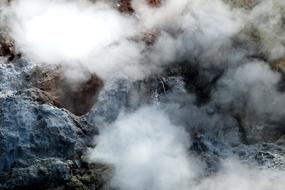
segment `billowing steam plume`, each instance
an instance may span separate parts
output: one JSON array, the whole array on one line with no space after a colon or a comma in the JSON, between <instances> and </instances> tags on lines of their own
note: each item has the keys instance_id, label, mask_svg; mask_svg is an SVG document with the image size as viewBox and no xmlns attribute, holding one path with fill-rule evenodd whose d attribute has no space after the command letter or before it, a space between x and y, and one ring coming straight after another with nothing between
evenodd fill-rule
<instances>
[{"instance_id":1,"label":"billowing steam plume","mask_svg":"<svg viewBox=\"0 0 285 190\"><path fill-rule=\"evenodd\" d=\"M254 137L256 133L271 142L278 139L267 138L266 134L259 134L259 125L267 127L271 134L277 129L272 126L284 122L285 95L278 87L283 75L276 71L282 69L282 61L285 54L285 34L284 30L285 12L285 2L280 0L233 1L227 0L162 0L158 6L151 6L146 0L133 0L131 4L133 13L119 12L115 1L30 0L16 0L11 3L3 14L9 17L8 24L12 37L16 40L17 48L28 58L35 62L50 65L62 65L65 69L67 77L77 80L84 78L84 70L95 73L107 83L116 78L123 78L133 82L164 74L165 66L192 68L196 68L202 75L190 80L210 81L209 97L201 105L197 105L197 91L186 91L185 81L174 84L176 91L167 91L163 85L166 101L150 100L151 105L137 104L129 109L123 109L116 120L99 125L100 135L96 138L96 147L88 152L87 159L92 162L100 162L112 165L114 169L110 186L122 190L268 190L285 190L285 172L266 168L261 168L253 164L243 163L234 153L236 147L244 143L242 137L235 135L242 130L235 125L251 126L246 143L254 143L259 140ZM207 171L207 163L194 153L197 138L199 151L212 150L213 161L217 151L213 144L223 150L223 160L217 161L215 170ZM200 145L200 136L194 131L203 132L208 143ZM227 137L220 135L219 130L230 131ZM251 2L248 6L240 7L247 2ZM199 92L205 90L203 85ZM285 131L284 127L277 130Z\"/></svg>"}]
</instances>

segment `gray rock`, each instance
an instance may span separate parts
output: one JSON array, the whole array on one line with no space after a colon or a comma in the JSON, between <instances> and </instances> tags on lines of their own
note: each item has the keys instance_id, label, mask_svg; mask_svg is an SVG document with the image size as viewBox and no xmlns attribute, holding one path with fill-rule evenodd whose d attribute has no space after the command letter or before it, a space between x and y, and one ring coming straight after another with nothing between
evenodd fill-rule
<instances>
[{"instance_id":1,"label":"gray rock","mask_svg":"<svg viewBox=\"0 0 285 190\"><path fill-rule=\"evenodd\" d=\"M39 183L44 180L67 180L69 177L69 168L64 162L67 160L74 160L79 159L86 149L88 143L85 137L89 135L93 137L94 133L91 132L86 136L86 130L77 118L66 111L47 104L40 104L34 101L29 97L22 94L13 94L0 99L0 161L0 186L9 183L20 186L32 183Z\"/></svg>"},{"instance_id":2,"label":"gray rock","mask_svg":"<svg viewBox=\"0 0 285 190\"><path fill-rule=\"evenodd\" d=\"M104 87L100 93L99 94L97 101L89 113L86 117L88 122L99 127L103 126L109 123L110 123L116 119L121 111L127 106L130 88L131 83L128 81L124 79L115 79L111 81L110 81L104 85Z\"/></svg>"},{"instance_id":3,"label":"gray rock","mask_svg":"<svg viewBox=\"0 0 285 190\"><path fill-rule=\"evenodd\" d=\"M264 144L246 145L241 145L237 147L233 150L234 153L239 156L240 159L244 162L248 164L255 165L261 168L271 168L280 170L284 170L285 168L285 149L275 144L269 143L262 143Z\"/></svg>"},{"instance_id":4,"label":"gray rock","mask_svg":"<svg viewBox=\"0 0 285 190\"><path fill-rule=\"evenodd\" d=\"M283 135L283 136L279 138L276 142L276 144L281 146L285 148L285 135Z\"/></svg>"},{"instance_id":5,"label":"gray rock","mask_svg":"<svg viewBox=\"0 0 285 190\"><path fill-rule=\"evenodd\" d=\"M68 181L71 177L71 172L69 166L64 162L58 159L51 158L49 159L35 160L34 164L30 166L21 168L13 168L9 174L9 176L4 176L5 180L0 185L0 189L19 189L24 188L31 189L37 186L41 186L42 188L48 184L49 181L49 185L60 186L59 184L62 184Z\"/></svg>"},{"instance_id":6,"label":"gray rock","mask_svg":"<svg viewBox=\"0 0 285 190\"><path fill-rule=\"evenodd\" d=\"M267 142L272 143L278 140L285 132L285 130L283 126L283 123L276 123L278 122L272 123L268 122L256 121L244 121L244 124L246 136L248 143L252 144L257 143Z\"/></svg>"},{"instance_id":7,"label":"gray rock","mask_svg":"<svg viewBox=\"0 0 285 190\"><path fill-rule=\"evenodd\" d=\"M30 65L26 65L29 64L24 60L19 60L18 59L16 63L6 63L2 61L4 60L0 60L0 96L2 96L10 93L13 91L21 90L25 89L28 85L25 79L25 78L31 70L31 68L34 66Z\"/></svg>"},{"instance_id":8,"label":"gray rock","mask_svg":"<svg viewBox=\"0 0 285 190\"><path fill-rule=\"evenodd\" d=\"M228 3L235 8L238 8L251 9L259 3L263 1L261 0L224 0L224 2Z\"/></svg>"},{"instance_id":9,"label":"gray rock","mask_svg":"<svg viewBox=\"0 0 285 190\"><path fill-rule=\"evenodd\" d=\"M169 113L171 120L179 125L184 126L191 134L197 132L205 135L210 138L220 142L220 143L232 146L236 146L242 142L241 135L240 135L238 122L231 116L225 113L221 113L210 106L198 107L193 104L188 104L190 105L185 105L180 107L168 106L167 111Z\"/></svg>"}]
</instances>

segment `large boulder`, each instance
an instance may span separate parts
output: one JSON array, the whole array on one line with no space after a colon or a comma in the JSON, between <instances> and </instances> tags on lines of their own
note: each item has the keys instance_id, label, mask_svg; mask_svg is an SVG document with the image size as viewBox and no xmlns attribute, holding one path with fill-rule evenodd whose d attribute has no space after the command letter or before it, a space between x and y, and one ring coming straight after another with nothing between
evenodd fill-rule
<instances>
[{"instance_id":1,"label":"large boulder","mask_svg":"<svg viewBox=\"0 0 285 190\"><path fill-rule=\"evenodd\" d=\"M87 146L91 146L91 140L96 132L96 128L86 125L78 118L67 111L48 104L41 104L28 95L30 92L17 93L5 96L0 98L0 178L0 189L8 188L13 189L19 187L51 182L64 181L70 180L70 169L67 163L68 160L80 160Z\"/></svg>"}]
</instances>

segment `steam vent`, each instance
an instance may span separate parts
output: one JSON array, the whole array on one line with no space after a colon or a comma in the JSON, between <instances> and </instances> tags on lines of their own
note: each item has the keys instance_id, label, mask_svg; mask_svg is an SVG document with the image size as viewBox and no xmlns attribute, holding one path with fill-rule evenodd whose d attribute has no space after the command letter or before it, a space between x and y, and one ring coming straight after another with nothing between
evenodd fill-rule
<instances>
[{"instance_id":1,"label":"steam vent","mask_svg":"<svg viewBox=\"0 0 285 190\"><path fill-rule=\"evenodd\" d=\"M0 0L0 190L285 190L285 0Z\"/></svg>"}]
</instances>

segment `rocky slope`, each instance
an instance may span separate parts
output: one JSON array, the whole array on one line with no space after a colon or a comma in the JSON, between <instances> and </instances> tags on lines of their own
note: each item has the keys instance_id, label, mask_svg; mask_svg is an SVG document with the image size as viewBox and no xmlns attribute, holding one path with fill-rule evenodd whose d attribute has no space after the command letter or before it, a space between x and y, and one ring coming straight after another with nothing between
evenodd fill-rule
<instances>
[{"instance_id":1,"label":"rocky slope","mask_svg":"<svg viewBox=\"0 0 285 190\"><path fill-rule=\"evenodd\" d=\"M222 162L230 157L237 157L245 163L254 165L259 168L272 168L285 171L285 142L284 111L277 112L273 110L270 98L264 97L265 107L259 112L251 106L255 99L259 94L257 90L252 93L239 91L234 84L228 88L229 75L234 77L239 74L239 70L232 73L225 67L212 68L199 63L203 61L194 56L190 59L172 63L164 66L161 73L152 75L143 80L134 81L124 77L114 77L106 82L93 73L88 73L88 79L75 85L70 85L64 75L62 66L50 66L37 64L16 52L13 40L1 36L0 49L1 60L0 65L0 189L6 190L23 189L47 189L51 190L62 189L90 190L97 189L111 189L108 182L112 176L113 166L105 163L91 162L86 158L86 151L95 147L99 128L104 128L116 120L122 111L127 112L133 112L142 105L154 105L165 106L170 118L173 123L184 127L191 137L191 144L188 148L188 154L195 155L205 166L202 177L208 176L218 171ZM277 74L281 79L272 84L262 83L266 92L270 93L274 85L278 90L279 104L283 104L284 91L282 87L284 83L283 59L275 59L270 57L266 51L262 52L258 49L264 41L259 38L270 38L266 35L260 36L254 28L246 28L234 37L236 48L247 50L246 59L250 61L268 61L269 65L265 66L273 75ZM246 11L254 8L259 1L226 1L234 7L243 7ZM128 1L121 1L120 11L132 13L133 11ZM161 1L149 1L150 5L159 6ZM151 47L156 35L151 35L149 46ZM224 98L218 98L231 95L230 99ZM249 38L255 43L247 43ZM236 93L238 97L228 91ZM226 89L221 92L217 89ZM260 73L264 72L261 67Z\"/></svg>"}]
</instances>

